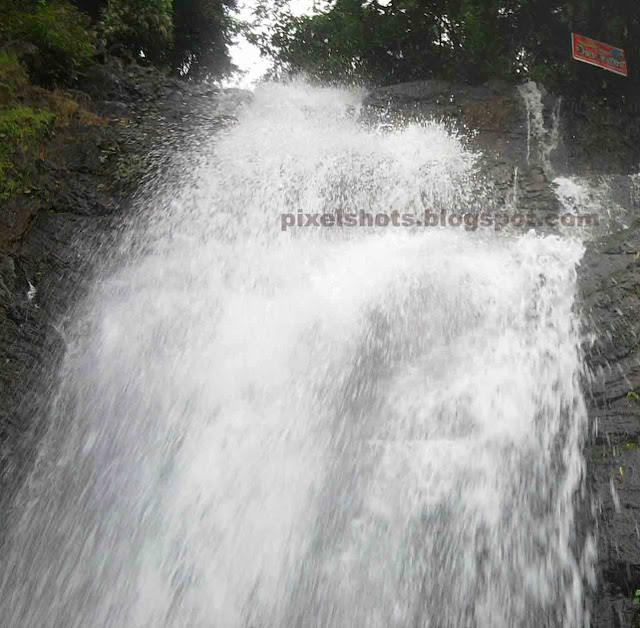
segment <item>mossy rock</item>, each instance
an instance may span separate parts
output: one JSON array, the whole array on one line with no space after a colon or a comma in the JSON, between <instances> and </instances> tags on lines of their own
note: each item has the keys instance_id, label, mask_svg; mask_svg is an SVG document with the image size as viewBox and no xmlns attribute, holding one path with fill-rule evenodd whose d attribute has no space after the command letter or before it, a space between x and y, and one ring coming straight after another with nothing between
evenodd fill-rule
<instances>
[{"instance_id":1,"label":"mossy rock","mask_svg":"<svg viewBox=\"0 0 640 628\"><path fill-rule=\"evenodd\" d=\"M27 106L20 105L0 110L0 199L5 199L18 192L25 182L26 172L21 168L16 167L15 158L17 154L32 154L36 152L42 140L47 134L55 119L55 114L46 110L39 111Z\"/></svg>"},{"instance_id":2,"label":"mossy rock","mask_svg":"<svg viewBox=\"0 0 640 628\"><path fill-rule=\"evenodd\" d=\"M0 82L0 107L6 107L16 98L16 93L12 86L2 82Z\"/></svg>"},{"instance_id":3,"label":"mossy rock","mask_svg":"<svg viewBox=\"0 0 640 628\"><path fill-rule=\"evenodd\" d=\"M11 87L25 86L28 82L27 70L20 61L15 53L4 50L0 50L0 83L4 84Z\"/></svg>"}]
</instances>

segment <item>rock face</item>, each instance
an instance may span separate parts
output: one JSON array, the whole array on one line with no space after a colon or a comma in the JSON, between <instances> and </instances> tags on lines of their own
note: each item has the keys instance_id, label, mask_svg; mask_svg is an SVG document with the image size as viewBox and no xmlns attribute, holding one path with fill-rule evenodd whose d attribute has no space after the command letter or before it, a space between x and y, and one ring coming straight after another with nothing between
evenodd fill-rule
<instances>
[{"instance_id":1,"label":"rock face","mask_svg":"<svg viewBox=\"0 0 640 628\"><path fill-rule=\"evenodd\" d=\"M103 265L130 209L133 194L162 164L162 156L180 148L195 129L213 132L234 122L228 102L239 104L252 94L188 84L165 76L156 70L133 66L125 67L114 59L87 72L73 96L102 123L80 126L52 135L43 150L47 158L39 161L31 193L12 197L0 213L0 501L7 504L33 456L33 443L43 427L55 383L52 379L65 349L65 327L92 276L93 269ZM0 508L0 517L6 516L6 508ZM218 114L224 104L224 115Z\"/></svg>"},{"instance_id":2,"label":"rock face","mask_svg":"<svg viewBox=\"0 0 640 628\"><path fill-rule=\"evenodd\" d=\"M632 602L636 589L640 589L640 337L640 197L637 177L628 176L637 170L637 163L624 135L610 137L600 161L596 159L590 130L598 125L597 118L562 115L562 100L532 87L492 83L477 88L438 81L421 81L384 88L368 95L361 114L366 125L430 119L442 120L471 138L468 145L485 153L479 165L492 190L493 211L515 201L519 212L541 215L559 212L562 208L553 179L558 176L588 175L587 181L605 188L605 193L594 201L603 209L617 205L624 211L600 229L586 245L587 250L578 272L580 298L578 306L584 321L586 366L590 375L585 383L590 415L590 433L586 448L588 494L580 507L579 535L583 540L589 530L596 532L598 586L589 599L592 628L631 628L639 621L638 608Z\"/></svg>"},{"instance_id":3,"label":"rock face","mask_svg":"<svg viewBox=\"0 0 640 628\"><path fill-rule=\"evenodd\" d=\"M589 245L579 273L582 296L582 306L588 329L595 335L595 342L588 350L587 356L592 375L590 402L592 438L587 449L589 474L588 481L594 500L598 530L597 544L599 560L600 588L595 599L594 622L595 627L624 627L638 625L638 608L631 603L635 592L640 586L640 541L638 525L640 502L640 349L639 341L640 321L638 314L640 305L640 220L636 211L628 229L617 231Z\"/></svg>"}]
</instances>

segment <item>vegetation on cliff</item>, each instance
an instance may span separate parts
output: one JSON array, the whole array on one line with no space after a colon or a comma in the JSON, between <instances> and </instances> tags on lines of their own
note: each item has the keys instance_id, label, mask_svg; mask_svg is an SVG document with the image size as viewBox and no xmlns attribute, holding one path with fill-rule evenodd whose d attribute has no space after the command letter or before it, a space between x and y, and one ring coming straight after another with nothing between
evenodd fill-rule
<instances>
[{"instance_id":1,"label":"vegetation on cliff","mask_svg":"<svg viewBox=\"0 0 640 628\"><path fill-rule=\"evenodd\" d=\"M640 4L610 0L597 3L581 0L319 0L312 15L296 16L290 9L290 0L258 0L253 24L241 24L233 14L237 0L0 0L0 117L4 131L0 131L0 197L21 189L21 165L31 164L41 139L55 126L83 115L83 109L68 92L53 98L42 93L73 87L92 62L114 55L141 64L154 66L169 74L191 80L225 77L235 71L229 52L232 36L242 30L273 62L273 76L301 72L322 81L385 85L417 79L439 78L477 84L490 79L516 80L532 79L569 96L566 103L576 113L595 121L591 133L598 147L623 132L634 147L640 137L639 106L640 82L634 70L640 58ZM571 60L569 34L573 31L625 48L631 74L626 78ZM620 123L622 109L636 116L634 124Z\"/></svg>"},{"instance_id":2,"label":"vegetation on cliff","mask_svg":"<svg viewBox=\"0 0 640 628\"><path fill-rule=\"evenodd\" d=\"M29 69L34 79L40 82L59 83L71 80L76 72L87 63L94 53L104 51L163 67L168 71L187 78L221 77L230 74L234 68L230 61L229 46L237 24L231 16L237 0L0 0L0 48L10 47L17 42L28 42L39 50L29 61Z\"/></svg>"},{"instance_id":3,"label":"vegetation on cliff","mask_svg":"<svg viewBox=\"0 0 640 628\"><path fill-rule=\"evenodd\" d=\"M50 136L71 126L101 123L100 117L89 113L68 89L78 87L78 82L95 62L114 54L130 61L159 67L166 73L188 79L219 78L234 71L229 54L229 46L236 26L231 14L236 0L0 0L0 202L18 193L32 193L31 180L38 163L48 159L43 147Z\"/></svg>"},{"instance_id":4,"label":"vegetation on cliff","mask_svg":"<svg viewBox=\"0 0 640 628\"><path fill-rule=\"evenodd\" d=\"M276 73L303 71L321 80L348 81L364 81L376 84L390 84L433 77L465 81L478 84L493 78L512 80L533 79L552 87L585 89L606 80L608 94L613 90L628 97L640 84L636 75L626 79L607 73L595 74L593 68L572 61L570 55L570 35L572 31L625 48L631 68L636 67L640 48L640 4L630 2L574 0L333 0L317 3L318 11L313 15L295 16L290 9L288 0L261 0L256 11L256 23L269 26L250 35L263 52L274 60Z\"/></svg>"},{"instance_id":5,"label":"vegetation on cliff","mask_svg":"<svg viewBox=\"0 0 640 628\"><path fill-rule=\"evenodd\" d=\"M102 124L101 118L80 106L71 93L59 88L49 90L34 84L29 78L28 69L15 52L0 49L0 201L5 201L13 195L21 193L31 193L34 175L39 163L49 157L44 147L47 139L54 133L64 132L67 128L77 125Z\"/></svg>"},{"instance_id":6,"label":"vegetation on cliff","mask_svg":"<svg viewBox=\"0 0 640 628\"><path fill-rule=\"evenodd\" d=\"M315 81L382 86L434 78L477 85L495 79L511 82L536 81L563 98L563 109L591 141L594 152L619 153L624 160L640 146L640 74L636 71L640 61L640 3L605 0L594 2L590 0L319 0L312 15L296 15L291 9L291 0L258 0L249 37L273 63L272 76L283 77L302 72ZM571 32L624 48L630 75L625 77L571 59Z\"/></svg>"},{"instance_id":7,"label":"vegetation on cliff","mask_svg":"<svg viewBox=\"0 0 640 628\"><path fill-rule=\"evenodd\" d=\"M86 7L102 5L98 27L102 43L111 50L133 57L139 56L141 50L148 61L164 67L186 78L202 79L209 76L215 78L228 75L234 70L229 54L229 48L236 24L230 13L235 9L235 0L108 0L81 1Z\"/></svg>"}]
</instances>

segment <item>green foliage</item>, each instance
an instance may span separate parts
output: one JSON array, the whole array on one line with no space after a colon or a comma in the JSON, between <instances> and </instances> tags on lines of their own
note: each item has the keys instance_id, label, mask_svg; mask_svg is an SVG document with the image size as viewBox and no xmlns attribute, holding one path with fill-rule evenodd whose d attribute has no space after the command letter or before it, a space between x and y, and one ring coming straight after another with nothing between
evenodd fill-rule
<instances>
[{"instance_id":1,"label":"green foliage","mask_svg":"<svg viewBox=\"0 0 640 628\"><path fill-rule=\"evenodd\" d=\"M236 0L173 0L174 40L172 55L172 66L183 76L199 79L209 76L217 78L230 74L234 69L228 52L231 42L231 38L237 28L231 13L236 7Z\"/></svg>"},{"instance_id":2,"label":"green foliage","mask_svg":"<svg viewBox=\"0 0 640 628\"><path fill-rule=\"evenodd\" d=\"M109 0L73 0L75 5L81 10L87 14L95 21L100 17L101 13L107 6Z\"/></svg>"},{"instance_id":3,"label":"green foliage","mask_svg":"<svg viewBox=\"0 0 640 628\"><path fill-rule=\"evenodd\" d=\"M234 68L229 57L229 48L236 25L231 13L236 8L236 0L109 0L99 25L99 31L108 49L115 53L139 60L144 59L178 74L192 78L219 77L230 74Z\"/></svg>"},{"instance_id":4,"label":"green foliage","mask_svg":"<svg viewBox=\"0 0 640 628\"><path fill-rule=\"evenodd\" d=\"M15 54L5 50L0 50L0 83L16 86L25 85L28 80L26 69Z\"/></svg>"},{"instance_id":5,"label":"green foliage","mask_svg":"<svg viewBox=\"0 0 640 628\"><path fill-rule=\"evenodd\" d=\"M172 0L109 0L101 22L101 31L109 47L120 53L127 52L132 58L139 58L141 51L145 58L152 62L162 62L166 57L173 39Z\"/></svg>"},{"instance_id":6,"label":"green foliage","mask_svg":"<svg viewBox=\"0 0 640 628\"><path fill-rule=\"evenodd\" d=\"M274 62L274 75L302 72L321 80L342 81L357 80L380 84L433 77L454 79L477 83L493 78L521 80L531 78L578 93L593 90L594 78L599 82L605 78L609 95L626 93L628 99L640 92L638 75L623 79L572 60L570 54L570 32L576 32L625 48L630 69L640 63L640 4L631 2L571 0L391 0L383 4L375 0L335 0L323 3L313 16L298 17L289 10L288 0L259 0L249 37Z\"/></svg>"},{"instance_id":7,"label":"green foliage","mask_svg":"<svg viewBox=\"0 0 640 628\"><path fill-rule=\"evenodd\" d=\"M37 47L37 53L25 57L31 76L37 81L46 84L70 81L80 68L88 62L94 52L93 44L87 29L87 18L75 7L64 0L40 0L19 4L11 0L0 0L0 11L6 15L0 27L0 40L27 42Z\"/></svg>"},{"instance_id":8,"label":"green foliage","mask_svg":"<svg viewBox=\"0 0 640 628\"><path fill-rule=\"evenodd\" d=\"M236 0L73 0L74 4L67 0L0 0L0 48L8 46L21 48L19 57L26 65L33 80L46 86L69 83L95 53L93 27L99 38L100 46L117 55L157 65L174 73L196 79L229 75L235 69L229 55L231 40L237 29L237 23L232 14L236 7ZM6 91L7 87L0 87L0 99Z\"/></svg>"},{"instance_id":9,"label":"green foliage","mask_svg":"<svg viewBox=\"0 0 640 628\"><path fill-rule=\"evenodd\" d=\"M0 50L0 107L6 106L14 100L18 89L27 83L28 79L26 70L15 54Z\"/></svg>"},{"instance_id":10,"label":"green foliage","mask_svg":"<svg viewBox=\"0 0 640 628\"><path fill-rule=\"evenodd\" d=\"M16 106L11 108L0 111L0 199L4 200L18 191L24 181L24 171L15 165L15 155L20 153L24 154L36 150L40 142L51 127L56 115L49 111L36 111L30 107L24 106Z\"/></svg>"},{"instance_id":11,"label":"green foliage","mask_svg":"<svg viewBox=\"0 0 640 628\"><path fill-rule=\"evenodd\" d=\"M440 76L465 74L470 79L481 80L487 76L504 75L506 66L500 56L503 52L505 37L511 25L497 12L496 0L483 1L475 0L437 0L431 3L424 0L398 0L382 5L376 1L338 0L312 17L295 17L289 11L285 2L270 8L267 0L263 0L256 12L256 26L270 23L270 35L249 35L264 53L272 57L278 70L301 71L324 80L361 80L387 83L428 77L436 73Z\"/></svg>"},{"instance_id":12,"label":"green foliage","mask_svg":"<svg viewBox=\"0 0 640 628\"><path fill-rule=\"evenodd\" d=\"M25 106L17 106L1 111L0 112L0 132L5 140L5 142L22 144L31 146L42 137L44 132L49 129L56 115L49 111L35 111L33 108Z\"/></svg>"}]
</instances>

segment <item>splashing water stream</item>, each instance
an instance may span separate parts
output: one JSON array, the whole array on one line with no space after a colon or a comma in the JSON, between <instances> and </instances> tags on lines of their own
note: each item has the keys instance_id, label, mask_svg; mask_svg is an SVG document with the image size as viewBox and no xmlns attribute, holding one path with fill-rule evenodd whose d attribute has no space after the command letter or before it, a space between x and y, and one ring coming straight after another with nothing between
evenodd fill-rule
<instances>
[{"instance_id":1,"label":"splashing water stream","mask_svg":"<svg viewBox=\"0 0 640 628\"><path fill-rule=\"evenodd\" d=\"M583 577L575 531L575 500L584 474L580 448L587 417L580 385L579 325L572 311L581 243L555 236L489 234L450 228L280 228L281 212L376 211L423 206L465 207L476 202L475 159L458 138L434 123L390 131L365 130L349 115L361 97L353 92L295 86L263 86L230 133L207 141L191 156L189 183L148 194L149 212L131 232L124 265L96 284L77 324L37 465L20 494L5 546L0 584L0 615L7 626L36 628L141 627L529 628L585 626Z\"/></svg>"}]
</instances>

